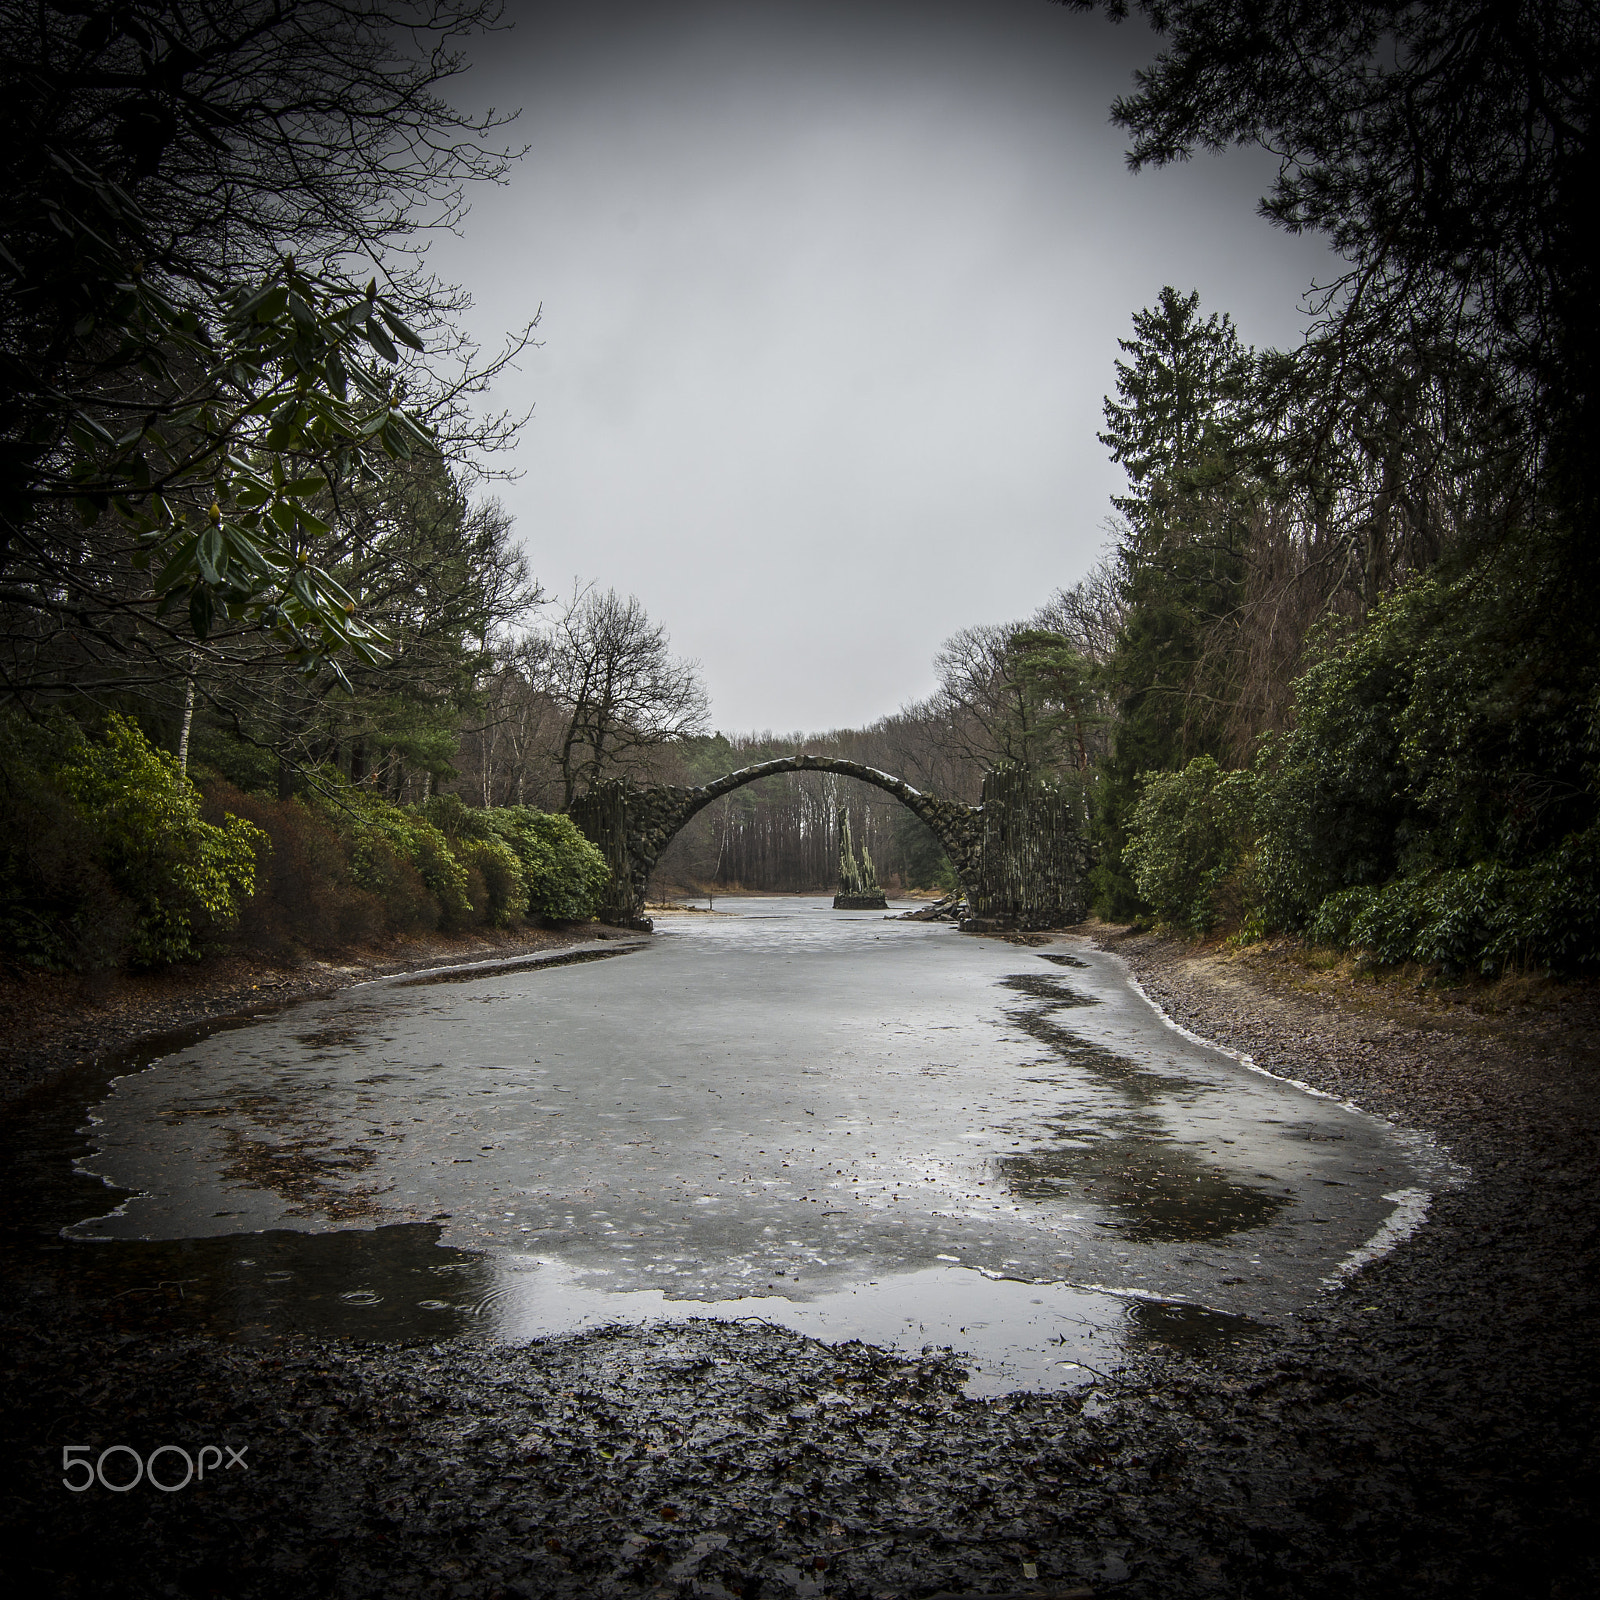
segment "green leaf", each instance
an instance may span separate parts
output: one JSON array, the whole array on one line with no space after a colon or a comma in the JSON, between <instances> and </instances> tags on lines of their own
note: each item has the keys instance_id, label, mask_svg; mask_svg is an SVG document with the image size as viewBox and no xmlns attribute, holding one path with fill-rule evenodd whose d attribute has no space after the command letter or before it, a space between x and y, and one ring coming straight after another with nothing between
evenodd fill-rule
<instances>
[{"instance_id":1,"label":"green leaf","mask_svg":"<svg viewBox=\"0 0 1600 1600\"><path fill-rule=\"evenodd\" d=\"M272 415L265 444L269 450L277 450L288 446L294 438L295 426L300 407L298 397L293 397L282 406Z\"/></svg>"},{"instance_id":2,"label":"green leaf","mask_svg":"<svg viewBox=\"0 0 1600 1600\"><path fill-rule=\"evenodd\" d=\"M240 413L241 417L266 416L281 404L281 398L278 392L274 390L263 395L247 406Z\"/></svg>"},{"instance_id":3,"label":"green leaf","mask_svg":"<svg viewBox=\"0 0 1600 1600\"><path fill-rule=\"evenodd\" d=\"M397 425L410 435L425 448L432 449L436 448L436 440L408 411L397 411L394 415Z\"/></svg>"},{"instance_id":4,"label":"green leaf","mask_svg":"<svg viewBox=\"0 0 1600 1600\"><path fill-rule=\"evenodd\" d=\"M109 431L92 417L83 412L76 412L71 425L74 429L81 428L87 432L93 440L109 448L116 448L116 441Z\"/></svg>"},{"instance_id":5,"label":"green leaf","mask_svg":"<svg viewBox=\"0 0 1600 1600\"><path fill-rule=\"evenodd\" d=\"M386 453L396 459L409 460L413 452L412 443L396 425L391 417L389 425L385 427L380 436L380 441Z\"/></svg>"},{"instance_id":6,"label":"green leaf","mask_svg":"<svg viewBox=\"0 0 1600 1600\"><path fill-rule=\"evenodd\" d=\"M354 643L344 617L336 610L323 612L319 618L321 628L325 636L332 635L336 647Z\"/></svg>"},{"instance_id":7,"label":"green leaf","mask_svg":"<svg viewBox=\"0 0 1600 1600\"><path fill-rule=\"evenodd\" d=\"M352 595L329 573L322 569L317 569L315 574L317 585L341 607L348 605L353 607L356 603Z\"/></svg>"},{"instance_id":8,"label":"green leaf","mask_svg":"<svg viewBox=\"0 0 1600 1600\"><path fill-rule=\"evenodd\" d=\"M419 352L425 352L425 345L412 329L398 317L385 308L381 313L383 321L395 338L402 343Z\"/></svg>"},{"instance_id":9,"label":"green leaf","mask_svg":"<svg viewBox=\"0 0 1600 1600\"><path fill-rule=\"evenodd\" d=\"M227 458L227 465L232 469L239 480L251 483L265 490L270 488L268 480L257 472L251 462L231 454Z\"/></svg>"},{"instance_id":10,"label":"green leaf","mask_svg":"<svg viewBox=\"0 0 1600 1600\"><path fill-rule=\"evenodd\" d=\"M189 605L189 613L192 629L198 639L205 640L209 635L214 617L215 607L213 598L207 588L198 585L190 592Z\"/></svg>"},{"instance_id":11,"label":"green leaf","mask_svg":"<svg viewBox=\"0 0 1600 1600\"><path fill-rule=\"evenodd\" d=\"M220 529L212 526L201 535L196 548L196 558L202 576L208 584L219 584L225 576L227 565L227 557Z\"/></svg>"},{"instance_id":12,"label":"green leaf","mask_svg":"<svg viewBox=\"0 0 1600 1600\"><path fill-rule=\"evenodd\" d=\"M356 385L368 398L381 403L387 404L387 387L381 383L362 365L357 364L350 369L350 374Z\"/></svg>"},{"instance_id":13,"label":"green leaf","mask_svg":"<svg viewBox=\"0 0 1600 1600\"><path fill-rule=\"evenodd\" d=\"M163 594L174 587L180 578L186 574L194 560L199 535L191 535L181 541L152 585L155 594Z\"/></svg>"},{"instance_id":14,"label":"green leaf","mask_svg":"<svg viewBox=\"0 0 1600 1600\"><path fill-rule=\"evenodd\" d=\"M287 301L288 291L281 285L268 283L237 307L237 314L244 318L258 317L261 322L269 321L281 313Z\"/></svg>"},{"instance_id":15,"label":"green leaf","mask_svg":"<svg viewBox=\"0 0 1600 1600\"><path fill-rule=\"evenodd\" d=\"M276 570L269 564L260 548L242 529L232 524L225 524L222 530L223 537L232 554L254 573L263 578L273 577Z\"/></svg>"},{"instance_id":16,"label":"green leaf","mask_svg":"<svg viewBox=\"0 0 1600 1600\"><path fill-rule=\"evenodd\" d=\"M384 359L392 363L399 360L398 351L378 323L374 321L369 323L365 331L366 340Z\"/></svg>"}]
</instances>

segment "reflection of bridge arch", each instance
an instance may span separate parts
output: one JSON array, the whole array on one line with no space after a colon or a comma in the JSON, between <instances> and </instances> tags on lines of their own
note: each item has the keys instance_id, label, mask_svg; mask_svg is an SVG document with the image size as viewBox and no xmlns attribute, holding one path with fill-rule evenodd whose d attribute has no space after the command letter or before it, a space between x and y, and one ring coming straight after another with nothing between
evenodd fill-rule
<instances>
[{"instance_id":1,"label":"reflection of bridge arch","mask_svg":"<svg viewBox=\"0 0 1600 1600\"><path fill-rule=\"evenodd\" d=\"M966 893L974 921L999 926L1052 926L1082 920L1086 856L1082 835L1067 797L1018 768L999 769L985 776L981 804L972 806L923 793L895 776L857 762L822 755L794 755L743 768L703 786L635 785L624 779L597 784L571 806L572 819L603 852L613 871L612 895L602 913L607 920L633 922L642 919L648 882L657 860L680 829L705 806L724 795L766 777L789 772L822 771L853 778L886 791L927 824L949 856Z\"/></svg>"}]
</instances>

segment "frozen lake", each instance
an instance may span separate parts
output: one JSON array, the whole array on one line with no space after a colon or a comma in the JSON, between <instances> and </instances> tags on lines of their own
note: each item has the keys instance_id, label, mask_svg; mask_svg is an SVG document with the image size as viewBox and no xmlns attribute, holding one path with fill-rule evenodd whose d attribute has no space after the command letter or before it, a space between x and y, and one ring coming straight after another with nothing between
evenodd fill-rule
<instances>
[{"instance_id":1,"label":"frozen lake","mask_svg":"<svg viewBox=\"0 0 1600 1600\"><path fill-rule=\"evenodd\" d=\"M600 959L380 980L219 1033L117 1081L92 1114L87 1170L132 1196L68 1231L70 1239L200 1241L238 1329L312 1325L374 1335L443 1336L470 1325L516 1340L623 1319L757 1315L826 1338L971 1351L977 1391L1077 1382L1140 1340L1224 1337L1307 1304L1357 1253L1413 1224L1444 1167L1428 1149L1373 1118L1265 1075L1176 1031L1134 988L1118 958L1070 939L1035 948L789 897L719 901L718 913L666 915L653 938Z\"/></svg>"}]
</instances>

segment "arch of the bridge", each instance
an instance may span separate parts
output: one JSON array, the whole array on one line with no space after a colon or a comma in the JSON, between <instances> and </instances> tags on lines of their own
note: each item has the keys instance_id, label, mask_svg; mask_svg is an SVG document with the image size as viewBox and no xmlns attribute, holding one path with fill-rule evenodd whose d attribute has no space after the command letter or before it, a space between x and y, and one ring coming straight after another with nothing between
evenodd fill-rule
<instances>
[{"instance_id":1,"label":"arch of the bridge","mask_svg":"<svg viewBox=\"0 0 1600 1600\"><path fill-rule=\"evenodd\" d=\"M740 769L702 786L652 785L636 787L624 779L600 782L575 802L570 813L586 835L603 850L613 871L613 901L604 911L613 920L628 921L642 917L648 881L657 861L673 838L700 810L722 796L769 776L817 770L855 779L887 792L918 816L933 831L965 885L976 866L981 844L981 808L923 793L898 777L861 763L822 755L785 756Z\"/></svg>"},{"instance_id":2,"label":"arch of the bridge","mask_svg":"<svg viewBox=\"0 0 1600 1600\"><path fill-rule=\"evenodd\" d=\"M984 776L982 804L974 806L926 794L894 776L864 764L829 756L796 754L738 770L703 786L634 785L626 779L600 782L571 806L572 819L603 852L612 872L612 884L601 914L607 921L642 924L650 872L673 837L699 811L719 797L763 778L790 772L821 771L859 780L887 792L915 813L940 840L965 891L972 927L1052 927L1078 921L1083 916L1089 857L1078 801L1025 769L999 767Z\"/></svg>"},{"instance_id":3,"label":"arch of the bridge","mask_svg":"<svg viewBox=\"0 0 1600 1600\"><path fill-rule=\"evenodd\" d=\"M702 787L672 790L682 797L657 850L658 855L682 827L707 804L744 786L770 776L794 772L819 771L852 778L883 790L905 805L929 827L955 862L963 858L970 849L978 808L938 798L918 790L897 777L861 763L825 756L802 755L782 757L733 772Z\"/></svg>"}]
</instances>

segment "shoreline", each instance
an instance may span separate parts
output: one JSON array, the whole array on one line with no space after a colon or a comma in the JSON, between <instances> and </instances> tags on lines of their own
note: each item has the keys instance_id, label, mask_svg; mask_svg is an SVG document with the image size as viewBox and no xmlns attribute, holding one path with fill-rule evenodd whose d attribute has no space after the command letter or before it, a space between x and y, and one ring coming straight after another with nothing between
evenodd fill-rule
<instances>
[{"instance_id":1,"label":"shoreline","mask_svg":"<svg viewBox=\"0 0 1600 1600\"><path fill-rule=\"evenodd\" d=\"M598 940L639 936L593 922L562 929L477 930L471 933L400 941L342 952L336 960L307 959L288 966L256 953L224 952L194 964L141 974L116 973L85 976L13 969L0 974L0 1110L49 1085L62 1071L90 1065L96 1057L127 1053L166 1034L216 1022L256 1006L321 997L354 984L434 966L445 967L569 948Z\"/></svg>"},{"instance_id":2,"label":"shoreline","mask_svg":"<svg viewBox=\"0 0 1600 1600\"><path fill-rule=\"evenodd\" d=\"M5 1557L28 1593L157 1595L175 1570L202 1567L218 1590L269 1600L290 1580L311 1596L677 1594L877 1597L1001 1593L1349 1600L1349 1596L1579 1598L1600 1589L1596 1424L1600 1417L1600 1003L1589 984L1499 1014L1299 966L1271 952L1201 950L1109 929L1078 929L1115 952L1169 1020L1270 1070L1437 1139L1472 1171L1468 1183L1440 1191L1424 1226L1279 1326L1240 1346L1197 1354L1155 1348L1109 1378L1070 1393L972 1401L961 1393L959 1358L934 1352L909 1361L750 1324L607 1329L512 1349L469 1338L438 1346L377 1346L300 1337L249 1346L175 1330L156 1295L106 1302L84 1289L66 1296L32 1268L6 1307L13 1525ZM58 1487L60 1441L157 1443L203 1433L247 1444L258 1474L188 1496L68 1495Z\"/></svg>"}]
</instances>

